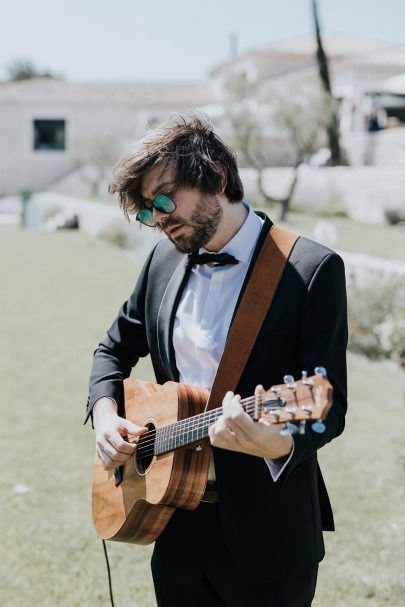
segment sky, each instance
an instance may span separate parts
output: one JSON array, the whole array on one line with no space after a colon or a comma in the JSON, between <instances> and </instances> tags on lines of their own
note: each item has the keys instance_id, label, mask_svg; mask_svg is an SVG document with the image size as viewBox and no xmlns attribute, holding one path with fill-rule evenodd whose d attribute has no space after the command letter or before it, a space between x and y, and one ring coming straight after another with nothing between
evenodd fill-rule
<instances>
[{"instance_id":1,"label":"sky","mask_svg":"<svg viewBox=\"0 0 405 607\"><path fill-rule=\"evenodd\" d=\"M30 59L37 67L58 73L68 80L81 82L172 81L204 80L211 69L229 57L231 33L236 33L239 52L265 47L293 38L312 34L310 0L39 0L0 0L0 78L5 78L7 65L15 59ZM405 0L318 0L322 26L326 32L350 35L391 45L405 45Z\"/></svg>"}]
</instances>

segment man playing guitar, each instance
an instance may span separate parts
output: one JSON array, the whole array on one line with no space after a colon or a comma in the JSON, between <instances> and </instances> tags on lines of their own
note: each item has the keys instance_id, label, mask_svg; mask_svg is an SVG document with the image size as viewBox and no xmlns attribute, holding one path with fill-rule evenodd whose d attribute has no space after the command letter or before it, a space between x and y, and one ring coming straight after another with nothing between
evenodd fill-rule
<instances>
[{"instance_id":1,"label":"man playing guitar","mask_svg":"<svg viewBox=\"0 0 405 607\"><path fill-rule=\"evenodd\" d=\"M197 606L228 607L302 607L310 605L315 592L318 564L324 555L322 530L333 530L333 515L316 456L317 450L343 431L346 408L346 360L347 327L344 267L340 256L323 246L300 236L292 250L275 296L235 392L224 394L222 413L209 430L212 453L207 496L195 510L177 509L155 544L152 560L152 571L158 605L165 607ZM151 251L133 291L94 354L87 417L92 415L96 434L97 453L104 469L114 471L135 455L136 443L124 440L127 435L142 437L148 430L123 417L123 383L140 357L150 354L158 384L170 380L210 390L225 346L226 339L243 291L272 222L264 213L255 213L245 201L234 153L215 134L209 121L202 115L194 113L178 117L146 134L116 166L110 192L118 194L125 216L136 215L137 220L168 235ZM254 422L241 405L241 398L254 393L258 398L269 385L280 383L285 373L296 374L320 364L325 366L335 394L324 433L281 433L278 425Z\"/></svg>"}]
</instances>

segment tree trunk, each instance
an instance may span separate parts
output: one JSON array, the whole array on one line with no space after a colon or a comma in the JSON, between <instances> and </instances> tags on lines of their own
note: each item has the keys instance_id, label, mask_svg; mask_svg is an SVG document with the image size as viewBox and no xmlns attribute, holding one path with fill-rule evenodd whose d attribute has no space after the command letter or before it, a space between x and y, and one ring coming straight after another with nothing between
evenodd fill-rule
<instances>
[{"instance_id":1,"label":"tree trunk","mask_svg":"<svg viewBox=\"0 0 405 607\"><path fill-rule=\"evenodd\" d=\"M276 198L268 195L265 191L263 184L263 168L255 168L258 172L257 181L257 187L260 194L264 200L266 204L271 205L276 203L281 205L281 209L279 219L281 221L286 221L290 205L292 199L298 182L299 163L294 166L294 171L293 178L290 184L287 194L284 198Z\"/></svg>"},{"instance_id":2,"label":"tree trunk","mask_svg":"<svg viewBox=\"0 0 405 607\"><path fill-rule=\"evenodd\" d=\"M312 0L312 6L317 46L316 57L322 86L332 106L333 97L330 80L328 60L323 47L320 28L317 5L317 0ZM334 166L338 165L342 163L342 156L339 139L339 123L336 108L331 108L331 117L327 129L327 133L331 158L330 163Z\"/></svg>"},{"instance_id":3,"label":"tree trunk","mask_svg":"<svg viewBox=\"0 0 405 607\"><path fill-rule=\"evenodd\" d=\"M298 176L299 166L295 164L294 169L294 173L293 178L291 183L286 197L280 200L281 208L279 219L281 221L287 221L287 214L289 210L290 204L294 194L298 181Z\"/></svg>"}]
</instances>

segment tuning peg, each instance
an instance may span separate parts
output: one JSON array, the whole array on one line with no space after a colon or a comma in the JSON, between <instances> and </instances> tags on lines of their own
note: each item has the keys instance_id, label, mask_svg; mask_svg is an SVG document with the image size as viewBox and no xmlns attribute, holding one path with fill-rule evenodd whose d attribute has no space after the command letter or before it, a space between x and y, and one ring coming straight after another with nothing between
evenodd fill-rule
<instances>
[{"instance_id":1,"label":"tuning peg","mask_svg":"<svg viewBox=\"0 0 405 607\"><path fill-rule=\"evenodd\" d=\"M321 434L325 431L326 427L322 420L316 420L311 426L312 430L317 433Z\"/></svg>"},{"instance_id":2,"label":"tuning peg","mask_svg":"<svg viewBox=\"0 0 405 607\"><path fill-rule=\"evenodd\" d=\"M298 432L298 428L295 425L288 422L286 422L283 426L281 431L280 432L281 435L284 436L289 436L294 434Z\"/></svg>"},{"instance_id":3,"label":"tuning peg","mask_svg":"<svg viewBox=\"0 0 405 607\"><path fill-rule=\"evenodd\" d=\"M283 380L286 385L288 389L293 390L295 391L297 387L296 383L294 381L294 377L291 375L284 375Z\"/></svg>"},{"instance_id":4,"label":"tuning peg","mask_svg":"<svg viewBox=\"0 0 405 607\"><path fill-rule=\"evenodd\" d=\"M321 366L316 366L314 370L316 375L320 375L321 376L326 377L327 373L325 367Z\"/></svg>"},{"instance_id":5,"label":"tuning peg","mask_svg":"<svg viewBox=\"0 0 405 607\"><path fill-rule=\"evenodd\" d=\"M302 384L310 388L314 385L314 383L312 379L308 379L308 375L307 371L304 370L301 372L302 376Z\"/></svg>"}]
</instances>

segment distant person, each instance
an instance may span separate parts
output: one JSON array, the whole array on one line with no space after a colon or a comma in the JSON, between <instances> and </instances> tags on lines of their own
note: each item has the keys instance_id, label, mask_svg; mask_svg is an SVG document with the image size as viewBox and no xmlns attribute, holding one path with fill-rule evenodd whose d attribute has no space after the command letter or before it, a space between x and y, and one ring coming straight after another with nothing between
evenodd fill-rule
<instances>
[{"instance_id":1,"label":"distant person","mask_svg":"<svg viewBox=\"0 0 405 607\"><path fill-rule=\"evenodd\" d=\"M177 509L155 544L151 569L159 607L309 607L314 596L319 563L325 555L322 529L334 530L332 511L317 460L317 450L343 431L346 408L346 358L347 328L344 266L340 256L324 246L300 236L292 251L271 307L256 340L236 391L243 398L282 381L285 372L301 378L301 369L311 371L320 364L326 367L335 392L324 434L312 432L281 435L279 426L254 423L242 408L239 397L231 393L224 395L223 414L209 430L214 466L209 499L193 510ZM119 194L122 210L147 226L163 231L167 236L150 253L135 288L95 352L91 376L87 416L93 415L98 455L105 469L113 471L134 455L136 446L123 440L126 433L141 435L145 430L122 418L123 404L122 381L142 356L150 355L158 384L170 380L210 389L222 355L234 310L273 222L263 213L254 211L245 200L234 152L216 135L208 119L194 112L149 131L117 165L110 191ZM219 255L219 264L212 257L189 258L190 253Z\"/></svg>"}]
</instances>

